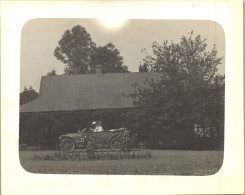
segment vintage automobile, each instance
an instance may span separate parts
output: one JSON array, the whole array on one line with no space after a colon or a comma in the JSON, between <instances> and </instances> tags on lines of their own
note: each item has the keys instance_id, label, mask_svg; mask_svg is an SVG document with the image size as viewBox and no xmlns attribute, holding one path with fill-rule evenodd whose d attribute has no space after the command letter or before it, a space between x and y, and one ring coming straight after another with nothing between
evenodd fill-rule
<instances>
[{"instance_id":1,"label":"vintage automobile","mask_svg":"<svg viewBox=\"0 0 245 195\"><path fill-rule=\"evenodd\" d=\"M62 151L68 152L72 152L76 149L87 148L87 147L91 140L93 140L96 144L98 148L108 147L113 151L115 151L120 150L122 139L126 142L128 141L132 142L133 138L133 137L130 132L127 128L118 128L120 129L103 130L105 131L98 132L94 132L87 130L83 130L82 132L74 133L70 133L65 135L61 135L59 138L60 142L60 147Z\"/></svg>"}]
</instances>

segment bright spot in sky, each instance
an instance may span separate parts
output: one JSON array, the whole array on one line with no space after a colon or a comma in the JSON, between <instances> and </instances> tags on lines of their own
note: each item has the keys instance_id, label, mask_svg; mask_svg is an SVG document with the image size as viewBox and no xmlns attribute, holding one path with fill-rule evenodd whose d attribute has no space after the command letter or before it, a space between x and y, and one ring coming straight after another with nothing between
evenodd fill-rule
<instances>
[{"instance_id":1,"label":"bright spot in sky","mask_svg":"<svg viewBox=\"0 0 245 195\"><path fill-rule=\"evenodd\" d=\"M126 21L125 19L114 17L109 18L108 16L108 18L104 18L100 19L100 23L104 26L108 28L114 29L118 29L124 26L124 25Z\"/></svg>"}]
</instances>

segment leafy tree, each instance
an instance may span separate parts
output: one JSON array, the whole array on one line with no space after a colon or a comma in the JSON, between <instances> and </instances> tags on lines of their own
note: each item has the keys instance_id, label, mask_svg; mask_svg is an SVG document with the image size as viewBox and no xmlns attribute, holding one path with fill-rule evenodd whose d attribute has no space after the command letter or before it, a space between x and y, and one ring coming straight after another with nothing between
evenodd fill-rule
<instances>
[{"instance_id":1,"label":"leafy tree","mask_svg":"<svg viewBox=\"0 0 245 195\"><path fill-rule=\"evenodd\" d=\"M57 76L56 70L53 68L52 71L47 73L47 76Z\"/></svg>"},{"instance_id":2,"label":"leafy tree","mask_svg":"<svg viewBox=\"0 0 245 195\"><path fill-rule=\"evenodd\" d=\"M97 48L92 56L92 64L93 70L97 64L101 65L104 73L112 73L129 72L128 69L129 68L125 65L123 65L123 58L120 54L119 50L115 48L115 47L112 43L108 43L108 44L102 47L100 46Z\"/></svg>"},{"instance_id":3,"label":"leafy tree","mask_svg":"<svg viewBox=\"0 0 245 195\"><path fill-rule=\"evenodd\" d=\"M157 81L151 80L146 82L146 86L139 86L136 94L129 95L134 98L137 108L135 120L138 121L138 126L145 131L152 129L161 129L167 134L184 139L192 139L195 135L193 129L193 124L206 124L218 126L224 122L224 76L217 75L217 68L222 59L216 56L217 52L215 47L209 52L207 49L206 39L202 40L200 34L195 37L191 31L188 36L182 36L179 43L164 41L162 45L155 42L152 44L153 56L147 55L138 69L141 71L149 71L162 72L162 77Z\"/></svg>"},{"instance_id":4,"label":"leafy tree","mask_svg":"<svg viewBox=\"0 0 245 195\"><path fill-rule=\"evenodd\" d=\"M141 61L139 67L139 72L150 72L150 69L148 67L146 63L141 64Z\"/></svg>"},{"instance_id":5,"label":"leafy tree","mask_svg":"<svg viewBox=\"0 0 245 195\"><path fill-rule=\"evenodd\" d=\"M78 26L74 26L71 30L66 30L62 37L62 39L57 43L60 44L56 48L54 52L54 56L59 60L65 64L66 66L64 70L65 74L84 74L89 73L90 69L91 60L91 56L96 46L94 42L93 42L89 33L87 33L86 29L80 25L76 25Z\"/></svg>"},{"instance_id":6,"label":"leafy tree","mask_svg":"<svg viewBox=\"0 0 245 195\"><path fill-rule=\"evenodd\" d=\"M23 92L20 93L20 105L22 105L32 101L38 98L39 96L39 94L34 90L32 86L30 86L29 89L29 91L25 86Z\"/></svg>"},{"instance_id":7,"label":"leafy tree","mask_svg":"<svg viewBox=\"0 0 245 195\"><path fill-rule=\"evenodd\" d=\"M123 58L120 53L115 47L112 43L108 43L108 44L102 47L101 46L97 48L95 43L93 42L91 37L84 27L77 25L70 30L66 30L54 52L55 57L66 65L64 70L65 74L82 74L95 73L95 65L101 65L104 73L113 72L128 72L127 66L123 65Z\"/></svg>"}]
</instances>

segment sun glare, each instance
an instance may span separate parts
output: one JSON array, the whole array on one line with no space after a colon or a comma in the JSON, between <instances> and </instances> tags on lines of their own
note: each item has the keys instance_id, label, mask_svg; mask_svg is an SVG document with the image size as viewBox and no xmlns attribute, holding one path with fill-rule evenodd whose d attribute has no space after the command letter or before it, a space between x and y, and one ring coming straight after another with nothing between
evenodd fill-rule
<instances>
[{"instance_id":1,"label":"sun glare","mask_svg":"<svg viewBox=\"0 0 245 195\"><path fill-rule=\"evenodd\" d=\"M113 29L117 29L123 27L126 21L125 19L115 17L113 18L104 18L100 19L100 23L107 28Z\"/></svg>"}]
</instances>

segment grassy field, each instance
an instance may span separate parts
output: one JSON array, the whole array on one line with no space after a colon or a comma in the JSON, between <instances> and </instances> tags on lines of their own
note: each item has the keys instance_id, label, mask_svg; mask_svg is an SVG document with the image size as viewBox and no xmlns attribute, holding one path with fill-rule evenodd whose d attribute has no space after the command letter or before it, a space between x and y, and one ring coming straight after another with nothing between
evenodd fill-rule
<instances>
[{"instance_id":1,"label":"grassy field","mask_svg":"<svg viewBox=\"0 0 245 195\"><path fill-rule=\"evenodd\" d=\"M221 168L223 160L223 151L196 151L174 150L152 150L152 158L146 159L124 159L116 160L72 161L63 161L41 160L34 160L33 158L34 154L46 154L55 152L53 151L20 151L20 161L23 168L29 172L36 173L68 174L116 174L139 175L206 175L210 175L215 173Z\"/></svg>"}]
</instances>

